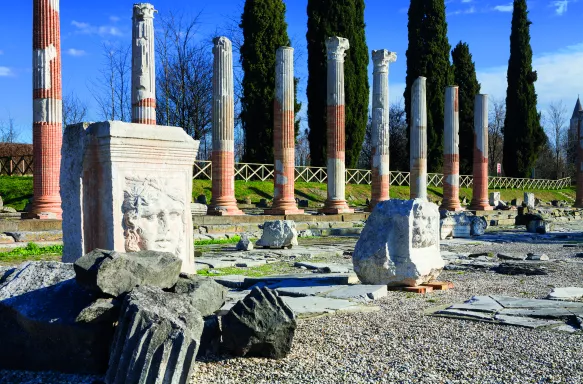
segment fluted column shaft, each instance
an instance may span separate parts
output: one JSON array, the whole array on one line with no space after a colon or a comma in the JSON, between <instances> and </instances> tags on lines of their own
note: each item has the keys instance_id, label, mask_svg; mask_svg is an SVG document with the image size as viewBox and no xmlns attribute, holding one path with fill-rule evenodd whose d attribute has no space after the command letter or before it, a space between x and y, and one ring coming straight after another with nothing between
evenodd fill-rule
<instances>
[{"instance_id":1,"label":"fluted column shaft","mask_svg":"<svg viewBox=\"0 0 583 384\"><path fill-rule=\"evenodd\" d=\"M444 175L443 182L443 201L440 208L444 210L453 211L458 211L462 210L459 198L459 86L447 86L445 93L444 135L444 160L443 171Z\"/></svg>"},{"instance_id":2,"label":"fluted column shaft","mask_svg":"<svg viewBox=\"0 0 583 384\"><path fill-rule=\"evenodd\" d=\"M234 94L232 48L231 41L225 37L218 37L213 40L214 45L213 50L214 57L213 72L213 96L212 119L212 201L208 214L223 215L240 215L244 213L238 209L235 197L234 178Z\"/></svg>"},{"instance_id":3,"label":"fluted column shaft","mask_svg":"<svg viewBox=\"0 0 583 384\"><path fill-rule=\"evenodd\" d=\"M577 172L577 179L576 198L574 206L578 208L583 208L583 126L582 121L580 118L577 123Z\"/></svg>"},{"instance_id":4,"label":"fluted column shaft","mask_svg":"<svg viewBox=\"0 0 583 384\"><path fill-rule=\"evenodd\" d=\"M295 119L294 109L295 105L294 78L294 66L293 61L294 49L290 47L280 47L276 52L274 118L274 198L272 208L264 212L268 214L300 214L305 212L297 208L294 191L295 179L295 129L294 125Z\"/></svg>"},{"instance_id":5,"label":"fluted column shaft","mask_svg":"<svg viewBox=\"0 0 583 384\"><path fill-rule=\"evenodd\" d=\"M349 207L345 199L345 101L344 78L344 65L345 51L349 49L349 41L341 37L331 37L326 40L327 56L327 199L321 212L330 214L349 213L354 212Z\"/></svg>"},{"instance_id":6,"label":"fluted column shaft","mask_svg":"<svg viewBox=\"0 0 583 384\"><path fill-rule=\"evenodd\" d=\"M33 176L34 196L29 215L33 218L61 218L62 214L59 184L62 140L62 93L60 25L59 0L33 0L33 149L34 161Z\"/></svg>"},{"instance_id":7,"label":"fluted column shaft","mask_svg":"<svg viewBox=\"0 0 583 384\"><path fill-rule=\"evenodd\" d=\"M427 120L426 97L426 77L420 77L414 81L412 88L411 118L410 139L410 198L427 199Z\"/></svg>"},{"instance_id":8,"label":"fluted column shaft","mask_svg":"<svg viewBox=\"0 0 583 384\"><path fill-rule=\"evenodd\" d=\"M372 52L373 66L372 117L372 189L370 209L372 209L378 202L390 199L389 191L390 187L390 162L389 143L390 139L389 134L389 83L388 79L389 71L389 65L397 60L397 56L394 52L390 52L386 50L376 50Z\"/></svg>"},{"instance_id":9,"label":"fluted column shaft","mask_svg":"<svg viewBox=\"0 0 583 384\"><path fill-rule=\"evenodd\" d=\"M156 124L155 67L155 58L154 43L155 39L153 21L155 11L153 5L148 3L140 3L133 6L132 54L132 122L142 124Z\"/></svg>"},{"instance_id":10,"label":"fluted column shaft","mask_svg":"<svg viewBox=\"0 0 583 384\"><path fill-rule=\"evenodd\" d=\"M474 111L474 145L473 168L473 195L470 207L471 210L493 210L489 203L488 192L488 100L488 95L480 94L475 96Z\"/></svg>"}]
</instances>

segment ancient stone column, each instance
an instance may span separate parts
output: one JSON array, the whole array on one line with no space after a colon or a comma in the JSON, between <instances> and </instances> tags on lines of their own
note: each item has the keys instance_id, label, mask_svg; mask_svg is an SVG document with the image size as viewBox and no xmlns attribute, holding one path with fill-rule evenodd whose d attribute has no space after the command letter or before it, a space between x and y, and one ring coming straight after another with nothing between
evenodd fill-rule
<instances>
[{"instance_id":1,"label":"ancient stone column","mask_svg":"<svg viewBox=\"0 0 583 384\"><path fill-rule=\"evenodd\" d=\"M155 11L153 5L148 3L139 3L133 5L132 57L132 123L156 125L155 65L154 39L155 41L153 21Z\"/></svg>"},{"instance_id":2,"label":"ancient stone column","mask_svg":"<svg viewBox=\"0 0 583 384\"><path fill-rule=\"evenodd\" d=\"M390 199L389 192L390 185L389 154L389 88L388 83L389 64L396 61L397 56L394 52L390 52L386 50L375 50L372 54L373 63L372 120L372 190L370 208L372 209L378 202Z\"/></svg>"},{"instance_id":3,"label":"ancient stone column","mask_svg":"<svg viewBox=\"0 0 583 384\"><path fill-rule=\"evenodd\" d=\"M426 98L426 77L419 77L414 83L412 87L410 142L410 198L427 199L427 121Z\"/></svg>"},{"instance_id":4,"label":"ancient stone column","mask_svg":"<svg viewBox=\"0 0 583 384\"><path fill-rule=\"evenodd\" d=\"M274 196L272 208L264 212L268 214L280 215L295 214L302 214L304 211L297 208L294 191L295 179L295 130L294 123L295 119L294 110L294 70L293 59L294 49L290 47L280 47L276 52L275 96L274 105Z\"/></svg>"},{"instance_id":5,"label":"ancient stone column","mask_svg":"<svg viewBox=\"0 0 583 384\"><path fill-rule=\"evenodd\" d=\"M450 211L458 211L462 210L459 198L459 90L458 86L447 86L445 94L444 134L443 194L443 200L440 209Z\"/></svg>"},{"instance_id":6,"label":"ancient stone column","mask_svg":"<svg viewBox=\"0 0 583 384\"><path fill-rule=\"evenodd\" d=\"M49 219L53 218L61 219L62 215L59 184L62 140L62 93L60 27L59 0L33 0L33 144L34 166L33 174L34 196L29 215L32 218Z\"/></svg>"},{"instance_id":7,"label":"ancient stone column","mask_svg":"<svg viewBox=\"0 0 583 384\"><path fill-rule=\"evenodd\" d=\"M580 118L577 123L577 173L576 177L577 177L576 197L574 205L577 208L583 208L583 131L583 126L582 121Z\"/></svg>"},{"instance_id":8,"label":"ancient stone column","mask_svg":"<svg viewBox=\"0 0 583 384\"><path fill-rule=\"evenodd\" d=\"M349 40L341 37L331 37L326 40L327 56L327 198L324 208L319 212L331 214L351 213L355 210L350 209L345 199L345 101L344 78L344 63L345 51L349 49Z\"/></svg>"},{"instance_id":9,"label":"ancient stone column","mask_svg":"<svg viewBox=\"0 0 583 384\"><path fill-rule=\"evenodd\" d=\"M242 211L238 209L234 189L234 88L233 77L232 44L230 40L225 37L217 37L212 40L214 44L213 51L214 56L213 73L213 97L212 120L212 199L208 214L215 215L243 215Z\"/></svg>"},{"instance_id":10,"label":"ancient stone column","mask_svg":"<svg viewBox=\"0 0 583 384\"><path fill-rule=\"evenodd\" d=\"M470 207L471 210L491 210L494 208L489 204L488 191L488 99L488 95L481 94L475 96L474 111L474 145L473 168L473 195Z\"/></svg>"}]
</instances>

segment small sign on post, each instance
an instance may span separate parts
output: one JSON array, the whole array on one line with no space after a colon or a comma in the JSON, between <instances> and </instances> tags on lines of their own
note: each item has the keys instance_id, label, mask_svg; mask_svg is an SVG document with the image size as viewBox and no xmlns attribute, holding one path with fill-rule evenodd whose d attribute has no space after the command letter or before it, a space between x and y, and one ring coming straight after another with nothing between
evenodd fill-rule
<instances>
[{"instance_id":1,"label":"small sign on post","mask_svg":"<svg viewBox=\"0 0 583 384\"><path fill-rule=\"evenodd\" d=\"M497 175L500 176L501 172L501 163L497 163Z\"/></svg>"}]
</instances>

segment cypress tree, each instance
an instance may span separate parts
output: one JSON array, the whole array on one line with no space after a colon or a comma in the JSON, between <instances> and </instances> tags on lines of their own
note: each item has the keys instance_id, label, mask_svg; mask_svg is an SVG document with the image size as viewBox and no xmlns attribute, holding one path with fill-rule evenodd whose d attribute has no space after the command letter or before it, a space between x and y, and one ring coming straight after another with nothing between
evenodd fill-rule
<instances>
[{"instance_id":1,"label":"cypress tree","mask_svg":"<svg viewBox=\"0 0 583 384\"><path fill-rule=\"evenodd\" d=\"M240 49L240 59L244 75L242 82L243 94L241 101L241 121L245 136L245 152L243 158L244 162L273 163L273 117L274 109L273 105L275 94L275 73L276 51L279 47L291 45L285 20L286 7L282 0L246 0L240 24L243 34L244 42ZM301 107L296 98L295 111L299 111Z\"/></svg>"},{"instance_id":2,"label":"cypress tree","mask_svg":"<svg viewBox=\"0 0 583 384\"><path fill-rule=\"evenodd\" d=\"M328 37L337 36L347 38L350 44L350 49L346 52L345 65L345 99L346 161L346 168L356 167L364 139L368 115L369 92L368 73L369 54L365 36L364 11L365 7L364 0L308 0L307 10L308 18L307 42L308 46L308 66L309 74L307 88L309 134L311 165L318 166L326 166L326 123L327 65L325 41Z\"/></svg>"},{"instance_id":3,"label":"cypress tree","mask_svg":"<svg viewBox=\"0 0 583 384\"><path fill-rule=\"evenodd\" d=\"M459 144L460 166L460 174L465 175L472 175L473 170L474 118L474 103L475 95L479 94L481 87L477 79L474 63L467 43L463 43L460 41L452 52L454 79L454 84L459 86Z\"/></svg>"},{"instance_id":4,"label":"cypress tree","mask_svg":"<svg viewBox=\"0 0 583 384\"><path fill-rule=\"evenodd\" d=\"M537 79L537 72L532 70L532 49L530 43L530 34L529 30L531 23L528 19L527 5L525 0L515 0L514 4L510 42L510 55L507 76L508 84L506 102L506 114L504 125L503 163L505 175L511 177L529 177L531 168L536 162L537 154L546 141L546 136L540 122L540 115L537 111L537 98L534 83Z\"/></svg>"},{"instance_id":5,"label":"cypress tree","mask_svg":"<svg viewBox=\"0 0 583 384\"><path fill-rule=\"evenodd\" d=\"M452 84L453 79L449 57L451 47L448 41L446 17L444 0L411 0L408 15L408 37L409 45L406 53L407 61L406 90L404 94L406 114L408 129L408 137L410 137L411 105L411 89L414 82L419 76L427 77L427 134L428 168L429 172L441 172L443 161L443 147L445 87Z\"/></svg>"}]
</instances>

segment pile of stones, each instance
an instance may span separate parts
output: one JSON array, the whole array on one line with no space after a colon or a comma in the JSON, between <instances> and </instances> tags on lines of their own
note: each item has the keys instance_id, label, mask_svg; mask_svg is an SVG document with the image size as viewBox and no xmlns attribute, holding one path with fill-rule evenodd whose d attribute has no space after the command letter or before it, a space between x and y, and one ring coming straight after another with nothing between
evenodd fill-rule
<instances>
[{"instance_id":1,"label":"pile of stones","mask_svg":"<svg viewBox=\"0 0 583 384\"><path fill-rule=\"evenodd\" d=\"M0 270L0 368L38 371L53 370L68 373L105 374L105 383L188 383L192 374L197 356L220 353L247 356L282 358L290 352L296 326L296 316L289 306L282 301L278 293L267 288L256 288L222 317L214 315L226 302L227 289L210 278L180 273L182 262L174 254L150 251L124 253L96 249L72 264L56 262L28 262L14 268Z\"/></svg>"}]
</instances>

